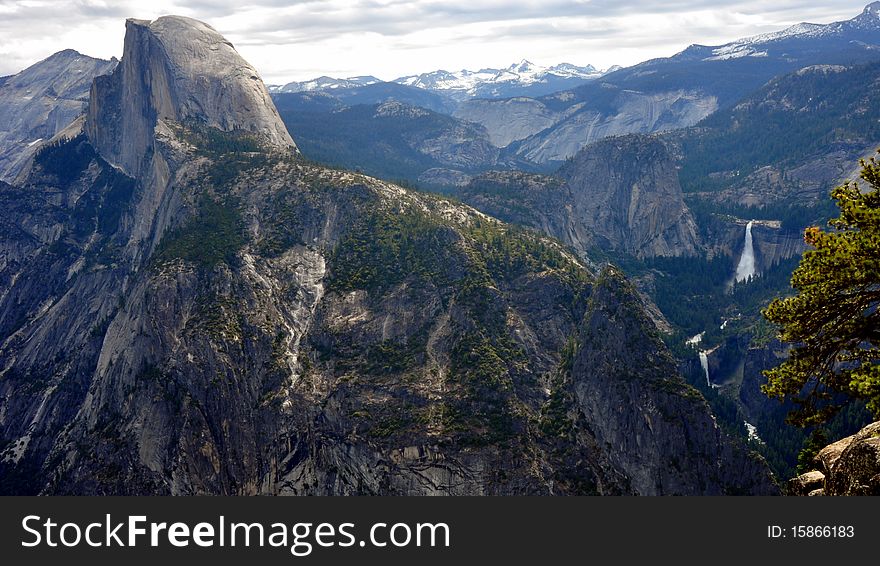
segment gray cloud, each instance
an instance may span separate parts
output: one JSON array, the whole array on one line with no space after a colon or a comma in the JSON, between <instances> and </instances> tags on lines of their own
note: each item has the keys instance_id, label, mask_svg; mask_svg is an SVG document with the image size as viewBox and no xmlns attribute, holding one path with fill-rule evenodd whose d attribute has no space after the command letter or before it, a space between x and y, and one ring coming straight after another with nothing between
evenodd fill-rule
<instances>
[{"instance_id":1,"label":"gray cloud","mask_svg":"<svg viewBox=\"0 0 880 566\"><path fill-rule=\"evenodd\" d=\"M106 57L120 54L124 17L152 18L172 12L202 19L221 31L271 80L308 77L309 72L395 75L432 68L431 64L455 68L500 64L531 53L581 64L591 62L588 48L604 57L641 58L668 55L690 43L716 44L745 35L775 30L800 21L826 22L855 16L868 0L842 0L831 3L814 0L776 0L772 5L763 0L545 0L541 1L479 0L251 0L244 2L225 0L154 0L148 5L133 1L80 0L72 2L0 0L0 75L12 73L63 48L73 48L91 55Z\"/></svg>"}]
</instances>

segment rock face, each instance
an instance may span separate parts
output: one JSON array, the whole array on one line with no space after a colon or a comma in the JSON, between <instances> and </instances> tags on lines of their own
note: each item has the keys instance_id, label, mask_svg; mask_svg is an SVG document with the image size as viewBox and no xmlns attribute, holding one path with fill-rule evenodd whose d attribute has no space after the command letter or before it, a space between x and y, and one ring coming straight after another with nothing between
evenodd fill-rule
<instances>
[{"instance_id":1,"label":"rock face","mask_svg":"<svg viewBox=\"0 0 880 566\"><path fill-rule=\"evenodd\" d=\"M819 469L801 475L789 481L787 492L791 495L807 495L850 496L880 495L880 421L868 425L857 433L828 445L816 455L814 462Z\"/></svg>"},{"instance_id":2,"label":"rock face","mask_svg":"<svg viewBox=\"0 0 880 566\"><path fill-rule=\"evenodd\" d=\"M111 163L136 176L145 170L145 162L152 147L156 125L161 120L180 122L195 121L223 131L243 130L259 137L264 143L281 148L295 147L256 70L239 56L231 44L210 26L192 19L176 16L164 16L152 22L130 19L126 23L126 35L122 62L111 75L96 80L91 90L86 132L95 149Z\"/></svg>"},{"instance_id":3,"label":"rock face","mask_svg":"<svg viewBox=\"0 0 880 566\"><path fill-rule=\"evenodd\" d=\"M782 228L779 221L755 220L751 231L756 274L764 274L781 262L793 257L801 255L807 248L801 232ZM746 227L750 219L727 216L713 216L704 228L705 239L711 255L725 255L731 257L735 265L743 252Z\"/></svg>"},{"instance_id":4,"label":"rock face","mask_svg":"<svg viewBox=\"0 0 880 566\"><path fill-rule=\"evenodd\" d=\"M572 205L578 218L601 239L600 247L631 253L640 257L690 255L696 252L698 241L696 224L684 201L673 160L660 140L636 136L603 140L585 149L559 170L558 175L567 181L574 198Z\"/></svg>"},{"instance_id":5,"label":"rock face","mask_svg":"<svg viewBox=\"0 0 880 566\"><path fill-rule=\"evenodd\" d=\"M605 91L581 101L573 92L561 92L538 99L523 97L499 100L473 100L462 103L454 112L457 117L481 124L486 128L493 143L501 147L509 147L509 152L517 158L529 162L541 164L562 162L590 144L606 137L638 133L651 133L691 126L716 110L718 106L716 98L696 91L637 92L606 83Z\"/></svg>"},{"instance_id":6,"label":"rock face","mask_svg":"<svg viewBox=\"0 0 880 566\"><path fill-rule=\"evenodd\" d=\"M0 488L4 493L89 494L678 494L774 492L765 464L725 439L700 395L684 385L629 285L613 270L599 275L552 240L504 224L470 208L359 175L310 165L264 130L224 129L221 115L188 113L206 92L187 93L171 85L167 55L147 25L129 21L123 69L146 68L149 86L122 71L95 84L88 131L38 153L22 187L0 184ZM200 41L206 27L175 18L175 45L192 46L195 61L210 57L216 42ZM148 136L140 127L152 127L144 155L121 148L100 149L115 135ZM131 95L115 99L114 80Z\"/></svg>"},{"instance_id":7,"label":"rock face","mask_svg":"<svg viewBox=\"0 0 880 566\"><path fill-rule=\"evenodd\" d=\"M507 221L534 227L574 247L585 257L597 248L605 251L622 252L641 257L694 255L699 247L696 224L684 201L674 163L662 143L653 137L633 136L603 140L581 151L552 177L514 172L494 172L478 177L457 194L464 202Z\"/></svg>"},{"instance_id":8,"label":"rock face","mask_svg":"<svg viewBox=\"0 0 880 566\"><path fill-rule=\"evenodd\" d=\"M792 495L805 496L814 494L819 495L816 491L821 491L824 496L823 485L824 487L825 476L822 472L815 470L800 475L790 480L786 487L787 494Z\"/></svg>"},{"instance_id":9,"label":"rock face","mask_svg":"<svg viewBox=\"0 0 880 566\"><path fill-rule=\"evenodd\" d=\"M558 123L519 142L512 149L518 158L537 163L562 162L593 142L609 137L630 134L659 132L692 126L716 110L718 106L716 98L696 91L638 92L622 90L616 97L610 108L592 108L588 102L574 112L569 107Z\"/></svg>"},{"instance_id":10,"label":"rock face","mask_svg":"<svg viewBox=\"0 0 880 566\"><path fill-rule=\"evenodd\" d=\"M514 142L528 137L552 126L561 119L560 114L550 109L539 100L523 97L511 98L513 99L494 100L477 99L461 103L454 113L455 117L484 125L493 144L503 148Z\"/></svg>"},{"instance_id":11,"label":"rock face","mask_svg":"<svg viewBox=\"0 0 880 566\"><path fill-rule=\"evenodd\" d=\"M596 236L577 215L572 205L574 198L571 187L558 177L509 171L491 171L477 177L456 192L456 196L464 202L485 213L511 223L534 228L571 246L583 257L588 257L598 244Z\"/></svg>"},{"instance_id":12,"label":"rock face","mask_svg":"<svg viewBox=\"0 0 880 566\"><path fill-rule=\"evenodd\" d=\"M44 140L48 141L84 112L91 83L95 77L109 72L117 65L115 60L107 61L86 56L70 49L57 53L15 75L0 79L0 180L12 182Z\"/></svg>"},{"instance_id":13,"label":"rock face","mask_svg":"<svg viewBox=\"0 0 880 566\"><path fill-rule=\"evenodd\" d=\"M588 307L582 331L583 343L575 358L572 373L577 403L589 423L599 445L619 447L610 456L611 465L624 473L633 492L645 495L689 494L692 485L700 485L704 494L772 494L776 489L769 477L759 472L765 464L760 459L746 456L747 449L735 446L724 440L713 418L706 409L706 401L676 373L674 359L660 348L659 334L641 307L637 292L616 270L607 270L599 279ZM665 454L674 456L662 466L656 466Z\"/></svg>"},{"instance_id":14,"label":"rock face","mask_svg":"<svg viewBox=\"0 0 880 566\"><path fill-rule=\"evenodd\" d=\"M830 466L830 471L825 483L825 495L880 495L880 422L874 422L846 440L850 440L836 459L825 457Z\"/></svg>"}]
</instances>

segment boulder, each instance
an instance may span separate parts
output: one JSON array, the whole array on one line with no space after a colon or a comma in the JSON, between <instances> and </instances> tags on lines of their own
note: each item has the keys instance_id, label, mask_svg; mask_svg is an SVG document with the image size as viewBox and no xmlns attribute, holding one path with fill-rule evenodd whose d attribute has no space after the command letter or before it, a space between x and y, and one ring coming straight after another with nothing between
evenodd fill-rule
<instances>
[{"instance_id":1,"label":"boulder","mask_svg":"<svg viewBox=\"0 0 880 566\"><path fill-rule=\"evenodd\" d=\"M828 495L880 495L880 420L867 426L850 438L850 442L842 451L833 465L825 483L825 490Z\"/></svg>"},{"instance_id":2,"label":"boulder","mask_svg":"<svg viewBox=\"0 0 880 566\"><path fill-rule=\"evenodd\" d=\"M855 437L855 434L839 440L823 448L815 457L814 461L825 474L829 474L843 452L848 447Z\"/></svg>"},{"instance_id":3,"label":"boulder","mask_svg":"<svg viewBox=\"0 0 880 566\"><path fill-rule=\"evenodd\" d=\"M814 495L813 491L820 490L824 486L825 476L821 471L814 470L798 476L788 481L787 488L788 495Z\"/></svg>"}]
</instances>

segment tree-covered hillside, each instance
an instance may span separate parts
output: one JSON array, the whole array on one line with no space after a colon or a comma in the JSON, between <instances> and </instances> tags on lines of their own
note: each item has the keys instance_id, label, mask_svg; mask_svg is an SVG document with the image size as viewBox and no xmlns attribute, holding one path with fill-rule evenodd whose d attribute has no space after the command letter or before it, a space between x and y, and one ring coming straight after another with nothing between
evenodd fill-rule
<instances>
[{"instance_id":1,"label":"tree-covered hillside","mask_svg":"<svg viewBox=\"0 0 880 566\"><path fill-rule=\"evenodd\" d=\"M828 150L838 143L853 143L865 145L880 138L880 123L876 118L880 113L880 62L856 67L826 66L811 67L773 80L764 87L731 108L714 113L680 136L682 159L680 179L685 192L717 190L736 184L745 176L765 166L792 167L803 162L804 157Z\"/></svg>"},{"instance_id":2,"label":"tree-covered hillside","mask_svg":"<svg viewBox=\"0 0 880 566\"><path fill-rule=\"evenodd\" d=\"M311 96L298 102L289 98L279 105L279 113L304 155L315 161L356 170L385 179L416 182L425 171L435 168L448 169L464 173L471 173L488 169L497 163L499 151L489 141L485 129L480 126L422 108L394 102L338 108L330 99Z\"/></svg>"}]
</instances>

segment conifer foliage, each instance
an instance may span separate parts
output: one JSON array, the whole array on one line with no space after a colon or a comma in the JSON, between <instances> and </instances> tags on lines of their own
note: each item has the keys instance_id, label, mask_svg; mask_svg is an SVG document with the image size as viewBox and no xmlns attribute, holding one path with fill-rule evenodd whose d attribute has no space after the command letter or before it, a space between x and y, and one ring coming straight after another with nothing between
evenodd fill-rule
<instances>
[{"instance_id":1,"label":"conifer foliage","mask_svg":"<svg viewBox=\"0 0 880 566\"><path fill-rule=\"evenodd\" d=\"M855 182L848 182L834 189L831 194L840 210L840 216L829 221L830 231L811 226L805 232L805 242L814 248L806 252L790 281L797 294L787 298L774 300L763 313L767 319L780 326L782 339L795 344L788 358L778 367L764 372L768 380L762 389L770 397L793 400L798 407L788 416L792 423L804 426L827 422L842 406L855 400L864 400L875 418L880 418L880 265L880 164L873 158L861 162L861 178L869 185L865 191Z\"/></svg>"}]
</instances>

